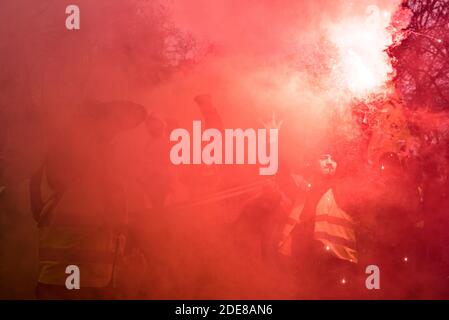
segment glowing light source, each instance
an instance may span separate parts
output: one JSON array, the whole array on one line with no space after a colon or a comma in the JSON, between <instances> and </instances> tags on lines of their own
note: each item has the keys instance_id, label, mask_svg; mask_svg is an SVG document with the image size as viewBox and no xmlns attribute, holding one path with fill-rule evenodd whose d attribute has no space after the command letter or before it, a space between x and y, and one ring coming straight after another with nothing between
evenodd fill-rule
<instances>
[{"instance_id":1,"label":"glowing light source","mask_svg":"<svg viewBox=\"0 0 449 320\"><path fill-rule=\"evenodd\" d=\"M327 252L328 251L330 250L330 246L326 246L325 248Z\"/></svg>"},{"instance_id":2,"label":"glowing light source","mask_svg":"<svg viewBox=\"0 0 449 320\"><path fill-rule=\"evenodd\" d=\"M344 277L341 281L342 284L346 284L346 281Z\"/></svg>"},{"instance_id":3,"label":"glowing light source","mask_svg":"<svg viewBox=\"0 0 449 320\"><path fill-rule=\"evenodd\" d=\"M403 260L405 262L409 261L408 260L408 257L404 257Z\"/></svg>"},{"instance_id":4,"label":"glowing light source","mask_svg":"<svg viewBox=\"0 0 449 320\"><path fill-rule=\"evenodd\" d=\"M391 18L391 12L385 11L379 17L377 23L368 23L364 17L355 17L343 20L329 27L329 33L330 39L337 49L339 57L335 60L337 65L333 66L335 80L339 82L345 89L349 89L352 94L357 97L362 97L383 87L389 78L389 74L393 71L390 61L385 49L392 44L393 40L391 32L388 28Z\"/></svg>"}]
</instances>

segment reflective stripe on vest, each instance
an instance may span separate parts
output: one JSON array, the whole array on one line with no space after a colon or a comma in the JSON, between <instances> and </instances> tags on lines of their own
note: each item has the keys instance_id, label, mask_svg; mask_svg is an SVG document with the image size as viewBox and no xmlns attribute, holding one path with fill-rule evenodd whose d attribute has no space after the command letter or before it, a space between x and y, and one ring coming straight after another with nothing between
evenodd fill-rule
<instances>
[{"instance_id":1,"label":"reflective stripe on vest","mask_svg":"<svg viewBox=\"0 0 449 320\"><path fill-rule=\"evenodd\" d=\"M75 250L48 248L40 248L39 253L40 261L55 262L55 261L64 262L69 264L88 263L96 263L113 264L115 259L115 252L109 252L90 250Z\"/></svg>"}]
</instances>

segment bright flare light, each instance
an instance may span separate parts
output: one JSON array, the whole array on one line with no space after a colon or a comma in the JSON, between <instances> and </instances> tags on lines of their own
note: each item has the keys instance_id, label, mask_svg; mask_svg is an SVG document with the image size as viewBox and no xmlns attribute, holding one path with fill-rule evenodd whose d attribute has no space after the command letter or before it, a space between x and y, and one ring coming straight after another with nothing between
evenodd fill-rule
<instances>
[{"instance_id":1,"label":"bright flare light","mask_svg":"<svg viewBox=\"0 0 449 320\"><path fill-rule=\"evenodd\" d=\"M351 18L329 26L329 36L331 41L338 50L338 56L333 67L334 78L343 89L349 89L353 95L360 98L383 87L392 71L392 67L388 56L385 50L388 46L392 44L392 36L387 30L391 17L390 12L384 12L384 14L379 16L375 21L370 20L365 17L357 18Z\"/></svg>"}]
</instances>

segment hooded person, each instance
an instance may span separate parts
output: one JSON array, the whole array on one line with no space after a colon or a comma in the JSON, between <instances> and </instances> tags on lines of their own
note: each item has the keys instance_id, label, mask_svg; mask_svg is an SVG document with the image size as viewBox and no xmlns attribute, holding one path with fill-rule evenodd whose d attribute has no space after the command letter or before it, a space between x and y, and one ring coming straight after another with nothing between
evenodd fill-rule
<instances>
[{"instance_id":1,"label":"hooded person","mask_svg":"<svg viewBox=\"0 0 449 320\"><path fill-rule=\"evenodd\" d=\"M342 209L343 198L338 188L341 176L338 172L340 165L335 156L338 152L324 150L320 153L314 154L312 163L307 167L304 175L293 175L298 188L298 192L283 231L282 237L278 247L280 253L284 256L289 256L294 263L298 281L299 295L304 298L319 298L342 297L349 291L347 287L351 285L349 282L358 261L354 223L352 217Z\"/></svg>"}]
</instances>

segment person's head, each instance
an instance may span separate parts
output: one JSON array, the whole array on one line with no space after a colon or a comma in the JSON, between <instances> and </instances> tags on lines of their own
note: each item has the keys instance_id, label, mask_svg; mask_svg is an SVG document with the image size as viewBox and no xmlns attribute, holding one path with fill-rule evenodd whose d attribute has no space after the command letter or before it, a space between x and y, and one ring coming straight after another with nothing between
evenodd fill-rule
<instances>
[{"instance_id":1,"label":"person's head","mask_svg":"<svg viewBox=\"0 0 449 320\"><path fill-rule=\"evenodd\" d=\"M319 171L322 175L329 176L331 176L335 175L337 167L337 162L333 159L331 154L325 153L320 155L318 159Z\"/></svg>"}]
</instances>

